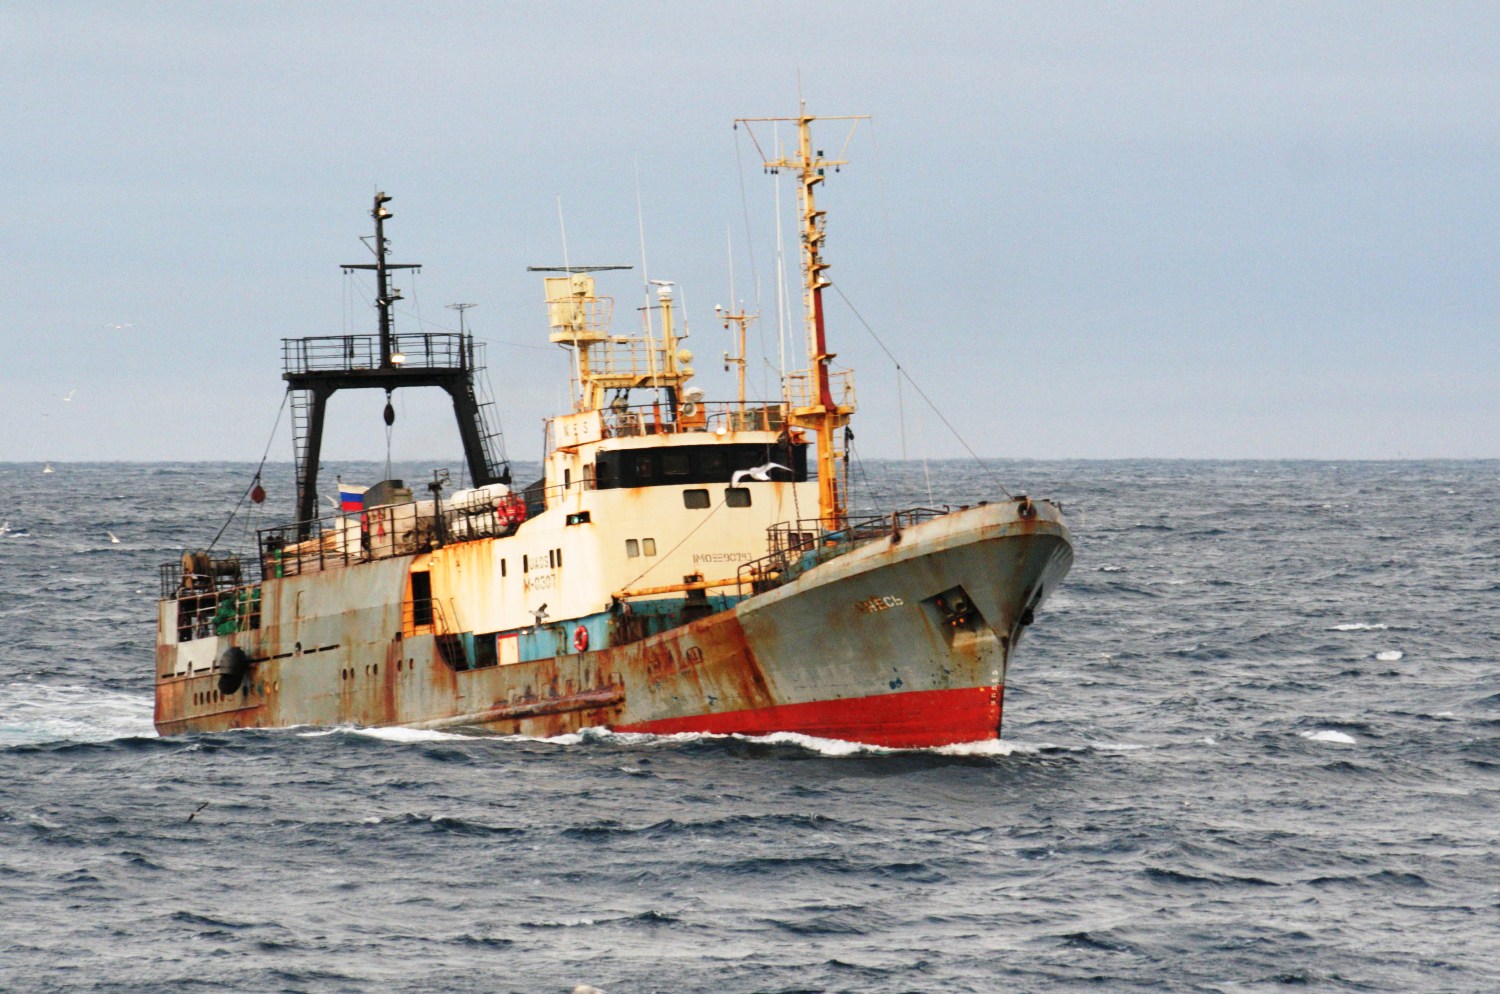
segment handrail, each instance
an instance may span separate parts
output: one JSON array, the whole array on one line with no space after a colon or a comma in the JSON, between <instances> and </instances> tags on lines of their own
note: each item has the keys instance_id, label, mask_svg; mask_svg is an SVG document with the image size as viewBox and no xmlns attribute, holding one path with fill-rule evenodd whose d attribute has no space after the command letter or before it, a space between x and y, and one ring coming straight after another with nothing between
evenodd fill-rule
<instances>
[{"instance_id":1,"label":"handrail","mask_svg":"<svg viewBox=\"0 0 1500 994\"><path fill-rule=\"evenodd\" d=\"M768 547L771 551L764 557L739 565L736 580L742 593L760 593L787 583L814 567L880 538L899 538L903 528L950 513L950 508L915 507L882 514L848 518L841 522L832 519L810 518L776 523L767 529Z\"/></svg>"},{"instance_id":2,"label":"handrail","mask_svg":"<svg viewBox=\"0 0 1500 994\"><path fill-rule=\"evenodd\" d=\"M779 402L751 403L732 401L701 401L679 403L676 421L672 420L670 408L660 404L643 404L612 406L600 409L602 437L616 438L691 433L715 433L721 428L728 432L749 431L781 431L787 424L786 405ZM551 438L551 424L561 418L553 418L546 421L547 438Z\"/></svg>"},{"instance_id":3,"label":"handrail","mask_svg":"<svg viewBox=\"0 0 1500 994\"><path fill-rule=\"evenodd\" d=\"M380 370L382 361L380 336L367 334L351 334L283 339L283 372L294 375L317 371ZM473 357L463 334L443 332L408 332L392 334L392 351L400 354L402 369L469 370L473 364Z\"/></svg>"}]
</instances>

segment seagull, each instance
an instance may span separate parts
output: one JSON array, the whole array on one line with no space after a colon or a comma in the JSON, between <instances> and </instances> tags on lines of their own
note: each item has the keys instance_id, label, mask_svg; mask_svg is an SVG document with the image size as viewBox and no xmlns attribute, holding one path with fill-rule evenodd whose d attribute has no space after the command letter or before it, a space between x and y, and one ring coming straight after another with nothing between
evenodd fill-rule
<instances>
[{"instance_id":1,"label":"seagull","mask_svg":"<svg viewBox=\"0 0 1500 994\"><path fill-rule=\"evenodd\" d=\"M70 390L68 394L61 399L65 402L68 402L72 400L73 397L76 393L76 388Z\"/></svg>"},{"instance_id":2,"label":"seagull","mask_svg":"<svg viewBox=\"0 0 1500 994\"><path fill-rule=\"evenodd\" d=\"M770 471L778 469L791 472L790 468L774 462L770 462L761 466L747 469L738 470L733 473L731 480L731 486L738 486L744 477L759 481L770 481Z\"/></svg>"},{"instance_id":3,"label":"seagull","mask_svg":"<svg viewBox=\"0 0 1500 994\"><path fill-rule=\"evenodd\" d=\"M121 542L120 538L111 531L106 528L106 533L109 537L111 544L118 544Z\"/></svg>"},{"instance_id":4,"label":"seagull","mask_svg":"<svg viewBox=\"0 0 1500 994\"><path fill-rule=\"evenodd\" d=\"M110 323L105 326L116 331L132 327L132 324L128 323Z\"/></svg>"}]
</instances>

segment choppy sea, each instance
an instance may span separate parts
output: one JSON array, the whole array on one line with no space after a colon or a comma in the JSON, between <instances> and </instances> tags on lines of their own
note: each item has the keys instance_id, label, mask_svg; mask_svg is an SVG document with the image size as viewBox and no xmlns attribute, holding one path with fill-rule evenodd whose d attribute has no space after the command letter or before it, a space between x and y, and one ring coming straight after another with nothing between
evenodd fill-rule
<instances>
[{"instance_id":1,"label":"choppy sea","mask_svg":"<svg viewBox=\"0 0 1500 994\"><path fill-rule=\"evenodd\" d=\"M545 740L309 727L159 739L151 726L156 567L213 538L254 468L225 464L0 464L0 990L8 992L418 992L564 994L585 983L613 994L779 992L1495 992L1500 979L1500 462L1124 462L1000 462L992 468L1012 491L1060 498L1076 535L1076 568L1020 644L1007 689L1002 743L924 751L884 751L813 739L587 734ZM869 463L856 468L856 505L964 503L999 493L974 464ZM290 469L268 472L271 505L290 515ZM237 521L220 545L246 541Z\"/></svg>"}]
</instances>

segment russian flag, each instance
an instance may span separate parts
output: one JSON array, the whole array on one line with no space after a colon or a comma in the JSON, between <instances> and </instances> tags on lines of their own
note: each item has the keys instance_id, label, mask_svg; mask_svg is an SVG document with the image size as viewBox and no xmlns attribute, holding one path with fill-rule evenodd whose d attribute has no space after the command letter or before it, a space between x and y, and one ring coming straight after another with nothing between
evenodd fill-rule
<instances>
[{"instance_id":1,"label":"russian flag","mask_svg":"<svg viewBox=\"0 0 1500 994\"><path fill-rule=\"evenodd\" d=\"M349 485L340 483L340 510L346 512L358 512L364 509L363 497L368 487Z\"/></svg>"}]
</instances>

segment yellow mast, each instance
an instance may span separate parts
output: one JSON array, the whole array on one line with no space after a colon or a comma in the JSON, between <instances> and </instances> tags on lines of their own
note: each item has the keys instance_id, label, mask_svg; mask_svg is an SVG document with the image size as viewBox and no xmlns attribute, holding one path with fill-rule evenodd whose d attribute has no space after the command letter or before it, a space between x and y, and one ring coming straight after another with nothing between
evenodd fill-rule
<instances>
[{"instance_id":1,"label":"yellow mast","mask_svg":"<svg viewBox=\"0 0 1500 994\"><path fill-rule=\"evenodd\" d=\"M847 376L841 378L846 389L837 403L833 395L829 366L835 354L828 351L821 290L831 284L822 275L829 267L822 255L826 212L816 207L815 187L824 181L826 169L844 164L847 160L825 158L823 150L813 150L810 125L817 120L864 120L866 116L816 117L806 114L805 101L797 118L740 118L735 124L759 122L795 122L798 129L798 146L796 156L764 160L765 167L775 172L785 168L795 171L799 178L798 202L801 225L802 265L809 371L788 376L794 385L803 378L808 389L798 392L791 406L790 422L816 431L819 487L819 515L830 529L841 527L847 515L839 483L839 464L846 454L836 447L840 429L847 425L854 406Z\"/></svg>"},{"instance_id":2,"label":"yellow mast","mask_svg":"<svg viewBox=\"0 0 1500 994\"><path fill-rule=\"evenodd\" d=\"M739 412L743 417L746 400L746 335L748 322L758 316L745 313L742 309L735 312L724 311L717 307L721 314L724 328L729 331L733 325L733 333L736 337L737 352L733 355L724 352L725 372L731 364L737 366L737 395Z\"/></svg>"}]
</instances>

